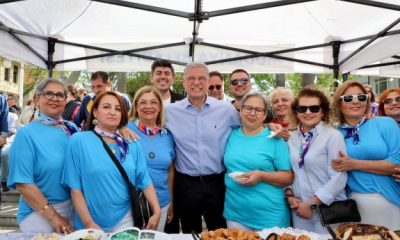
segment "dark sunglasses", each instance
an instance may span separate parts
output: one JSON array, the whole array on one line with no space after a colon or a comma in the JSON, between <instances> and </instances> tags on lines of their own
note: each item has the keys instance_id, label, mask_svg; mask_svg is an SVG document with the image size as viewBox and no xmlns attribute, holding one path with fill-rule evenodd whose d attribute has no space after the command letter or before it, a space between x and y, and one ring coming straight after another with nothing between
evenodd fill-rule
<instances>
[{"instance_id":1,"label":"dark sunglasses","mask_svg":"<svg viewBox=\"0 0 400 240\"><path fill-rule=\"evenodd\" d=\"M209 90L212 91L213 91L215 87L216 90L220 90L222 87L222 85L217 85L219 84L215 85L211 85L209 86Z\"/></svg>"},{"instance_id":2,"label":"dark sunglasses","mask_svg":"<svg viewBox=\"0 0 400 240\"><path fill-rule=\"evenodd\" d=\"M368 94L359 94L357 95L344 95L340 97L344 103L350 103L354 101L354 99L356 99L360 102L364 102L367 101L368 97Z\"/></svg>"},{"instance_id":3,"label":"dark sunglasses","mask_svg":"<svg viewBox=\"0 0 400 240\"><path fill-rule=\"evenodd\" d=\"M296 107L296 111L299 113L303 113L307 112L307 109L311 110L309 111L313 113L318 113L320 111L321 107L319 105L303 106L300 105Z\"/></svg>"},{"instance_id":4,"label":"dark sunglasses","mask_svg":"<svg viewBox=\"0 0 400 240\"><path fill-rule=\"evenodd\" d=\"M234 85L235 86L239 84L239 82L244 85L245 85L251 80L248 78L243 78L239 79L234 79L230 80L231 85Z\"/></svg>"},{"instance_id":5,"label":"dark sunglasses","mask_svg":"<svg viewBox=\"0 0 400 240\"><path fill-rule=\"evenodd\" d=\"M388 105L393 103L393 101L397 101L395 102L400 103L400 96L395 97L397 98L385 98L387 99L383 100L383 103Z\"/></svg>"}]
</instances>

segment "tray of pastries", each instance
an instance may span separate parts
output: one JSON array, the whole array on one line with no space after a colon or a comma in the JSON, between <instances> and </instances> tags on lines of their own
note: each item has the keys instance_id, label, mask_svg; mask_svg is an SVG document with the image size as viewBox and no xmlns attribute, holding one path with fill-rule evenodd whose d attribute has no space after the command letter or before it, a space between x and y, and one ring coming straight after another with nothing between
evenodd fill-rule
<instances>
[{"instance_id":1,"label":"tray of pastries","mask_svg":"<svg viewBox=\"0 0 400 240\"><path fill-rule=\"evenodd\" d=\"M214 231L210 231L202 232L200 236L201 240L257 240L261 239L258 233L253 231L245 231L234 228L231 229L221 228Z\"/></svg>"},{"instance_id":2,"label":"tray of pastries","mask_svg":"<svg viewBox=\"0 0 400 240\"><path fill-rule=\"evenodd\" d=\"M343 224L337 227L336 232L336 236L337 240L400 240L399 236L393 231L383 226L374 225L366 224L358 224L354 223L352 224Z\"/></svg>"}]
</instances>

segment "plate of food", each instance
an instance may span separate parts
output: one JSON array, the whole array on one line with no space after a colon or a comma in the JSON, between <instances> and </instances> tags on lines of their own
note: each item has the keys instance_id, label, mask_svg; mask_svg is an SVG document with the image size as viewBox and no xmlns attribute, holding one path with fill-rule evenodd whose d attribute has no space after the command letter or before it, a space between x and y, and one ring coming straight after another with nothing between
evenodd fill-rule
<instances>
[{"instance_id":1,"label":"plate of food","mask_svg":"<svg viewBox=\"0 0 400 240\"><path fill-rule=\"evenodd\" d=\"M31 240L59 240L61 239L61 235L60 235L56 233L47 234L45 233L39 233L35 235Z\"/></svg>"},{"instance_id":2,"label":"plate of food","mask_svg":"<svg viewBox=\"0 0 400 240\"><path fill-rule=\"evenodd\" d=\"M239 183L243 181L248 179L248 177L244 176L245 172L237 171L230 173L227 175L237 182L239 182Z\"/></svg>"},{"instance_id":3,"label":"plate of food","mask_svg":"<svg viewBox=\"0 0 400 240\"><path fill-rule=\"evenodd\" d=\"M352 223L354 224L343 224L337 227L336 232L336 239L341 240L378 240L382 239L387 240L400 240L400 237L393 231L383 226L374 225L366 224L358 224Z\"/></svg>"},{"instance_id":4,"label":"plate of food","mask_svg":"<svg viewBox=\"0 0 400 240\"><path fill-rule=\"evenodd\" d=\"M71 233L61 238L61 240L107 240L108 238L106 233L100 230L96 229L83 229Z\"/></svg>"},{"instance_id":5,"label":"plate of food","mask_svg":"<svg viewBox=\"0 0 400 240\"><path fill-rule=\"evenodd\" d=\"M320 238L318 234L304 230L292 228L291 227L287 228L283 228L273 227L275 228L266 229L262 229L264 230L258 232L260 236L264 239L269 240L319 240Z\"/></svg>"},{"instance_id":6,"label":"plate of food","mask_svg":"<svg viewBox=\"0 0 400 240\"><path fill-rule=\"evenodd\" d=\"M245 231L234 228L230 229L222 228L212 231L202 232L200 236L201 236L200 240L220 239L232 239L251 240L261 240L260 236L257 232L251 231Z\"/></svg>"}]
</instances>

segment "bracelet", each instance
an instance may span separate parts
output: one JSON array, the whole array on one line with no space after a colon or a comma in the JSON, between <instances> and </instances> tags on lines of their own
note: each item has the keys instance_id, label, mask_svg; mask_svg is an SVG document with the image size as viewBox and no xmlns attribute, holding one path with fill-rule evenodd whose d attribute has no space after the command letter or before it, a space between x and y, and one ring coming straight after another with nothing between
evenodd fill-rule
<instances>
[{"instance_id":1,"label":"bracelet","mask_svg":"<svg viewBox=\"0 0 400 240\"><path fill-rule=\"evenodd\" d=\"M40 214L49 208L49 203L47 203L37 212Z\"/></svg>"}]
</instances>

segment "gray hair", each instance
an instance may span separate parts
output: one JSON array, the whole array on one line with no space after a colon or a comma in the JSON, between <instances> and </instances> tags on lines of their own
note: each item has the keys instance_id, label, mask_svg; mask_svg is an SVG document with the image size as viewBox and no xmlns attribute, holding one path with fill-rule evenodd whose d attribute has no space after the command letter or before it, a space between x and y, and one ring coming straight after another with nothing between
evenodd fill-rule
<instances>
[{"instance_id":1,"label":"gray hair","mask_svg":"<svg viewBox=\"0 0 400 240\"><path fill-rule=\"evenodd\" d=\"M202 68L205 70L207 77L209 74L209 70L207 66L202 62L193 62L189 63L185 66L184 71L184 76L186 76L187 72L189 69L201 67Z\"/></svg>"},{"instance_id":2,"label":"gray hair","mask_svg":"<svg viewBox=\"0 0 400 240\"><path fill-rule=\"evenodd\" d=\"M53 83L58 84L62 86L64 90L64 94L67 95L67 90L66 86L61 80L53 78L46 78L39 83L36 88L35 95L42 93L44 89L45 89L48 84Z\"/></svg>"},{"instance_id":3,"label":"gray hair","mask_svg":"<svg viewBox=\"0 0 400 240\"><path fill-rule=\"evenodd\" d=\"M261 99L262 99L264 106L265 111L267 112L269 107L269 102L267 98L266 94L265 94L261 92L257 91L258 92L250 92L246 94L243 98L240 105L241 110L245 104L245 103L249 98L253 97L257 97Z\"/></svg>"}]
</instances>

